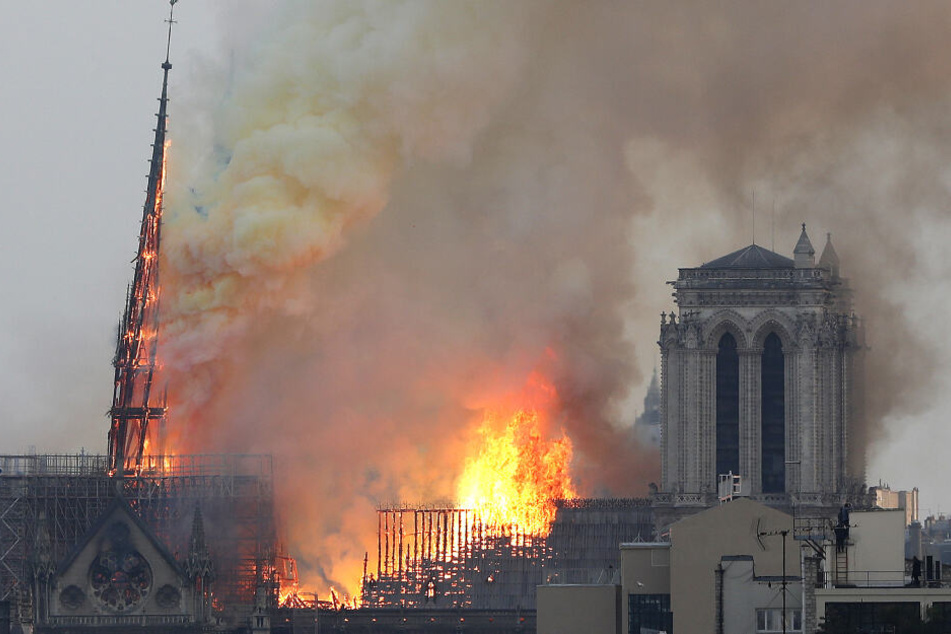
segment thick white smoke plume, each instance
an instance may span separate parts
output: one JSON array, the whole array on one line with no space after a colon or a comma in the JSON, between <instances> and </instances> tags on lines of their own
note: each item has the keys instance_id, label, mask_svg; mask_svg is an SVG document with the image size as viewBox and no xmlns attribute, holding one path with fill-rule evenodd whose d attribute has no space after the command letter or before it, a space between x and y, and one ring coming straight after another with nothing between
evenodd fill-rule
<instances>
[{"instance_id":1,"label":"thick white smoke plume","mask_svg":"<svg viewBox=\"0 0 951 634\"><path fill-rule=\"evenodd\" d=\"M656 354L657 313L671 308L665 280L675 278L677 266L694 266L750 242L750 188L758 193L757 242L765 243L775 198L776 251L790 253L800 221L807 221L818 249L831 230L845 273L854 279L879 357L872 355L876 419L909 404L935 365L917 323L899 310L912 271L919 289L946 269L940 260L915 269L918 234L909 218L946 231L949 98L945 5L916 4L913 12L888 3L725 4L712 15L706 5L567 2L287 2L258 13L260 25L222 68L210 63L187 108L175 112L164 269L165 359L172 372L173 414L188 449L274 452L290 542L316 579L353 588L374 535L377 503L451 497L469 430L483 408L519 389L534 369L551 378L562 397L561 423L574 442L581 493L640 494L655 476L656 461L625 442L632 413L622 407Z\"/></svg>"},{"instance_id":2,"label":"thick white smoke plume","mask_svg":"<svg viewBox=\"0 0 951 634\"><path fill-rule=\"evenodd\" d=\"M365 549L371 549L375 504L401 499L426 500L451 497L463 462L465 433L484 407L520 389L533 370L543 369L561 389L562 421L574 439L589 493L613 483L617 491L643 491L644 479L632 479L630 433L611 427L612 407L635 379L620 307L629 298L628 199L615 186L624 173L620 141L596 120L579 122L584 100L547 112L535 85L549 81L531 72L546 18L544 3L290 3L272 15L273 23L235 72L206 139L214 147L172 183L189 182L188 190L173 190L165 244L167 286L165 340L181 448L275 452L291 541L326 581L353 586ZM192 138L174 150L192 158ZM385 217L368 223L389 202Z\"/></svg>"},{"instance_id":3,"label":"thick white smoke plume","mask_svg":"<svg viewBox=\"0 0 951 634\"><path fill-rule=\"evenodd\" d=\"M286 302L284 293L289 275L338 251L348 230L376 214L388 200L392 178L415 161L468 161L473 136L482 129L518 77L526 52L517 35L528 16L506 15L506 19L473 5L440 6L342 2L336 5L295 3L275 13L275 24L246 57L216 112L212 141L214 149L191 182L191 196L180 196L169 217L169 251L175 283L183 290L174 300L170 334L176 349L172 355L194 365L218 358L233 336L242 336L255 307Z\"/></svg>"}]
</instances>

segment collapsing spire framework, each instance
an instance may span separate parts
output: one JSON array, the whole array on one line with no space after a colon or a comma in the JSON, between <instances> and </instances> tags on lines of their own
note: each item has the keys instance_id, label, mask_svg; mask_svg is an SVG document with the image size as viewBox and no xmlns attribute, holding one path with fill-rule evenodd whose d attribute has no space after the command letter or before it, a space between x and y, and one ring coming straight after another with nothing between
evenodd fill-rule
<instances>
[{"instance_id":1,"label":"collapsing spire framework","mask_svg":"<svg viewBox=\"0 0 951 634\"><path fill-rule=\"evenodd\" d=\"M119 325L116 353L114 360L115 374L113 403L110 411L111 423L108 442L111 474L120 476L128 472L136 472L141 466L150 427L157 423L160 430L164 427L167 410L167 392L154 389L159 319L159 251L165 173L168 75L171 67L168 50L163 66L163 81L149 173L133 281L129 289L124 313ZM169 15L169 42L173 20Z\"/></svg>"}]
</instances>

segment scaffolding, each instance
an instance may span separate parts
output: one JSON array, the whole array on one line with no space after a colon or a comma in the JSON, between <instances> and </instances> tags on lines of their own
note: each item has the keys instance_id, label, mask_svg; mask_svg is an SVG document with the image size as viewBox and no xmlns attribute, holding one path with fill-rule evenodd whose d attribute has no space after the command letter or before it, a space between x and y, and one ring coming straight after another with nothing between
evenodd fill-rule
<instances>
[{"instance_id":1,"label":"scaffolding","mask_svg":"<svg viewBox=\"0 0 951 634\"><path fill-rule=\"evenodd\" d=\"M16 601L31 585L30 559L38 523L44 522L49 533L54 561L64 561L119 492L179 560L187 554L191 525L196 508L201 509L209 549L215 558L217 578L213 593L223 606L252 602L256 586L270 583L277 549L273 507L272 457L265 455L195 455L146 457L140 471L121 478L109 477L110 456L81 454L77 455L32 455L0 456L0 601Z\"/></svg>"},{"instance_id":2,"label":"scaffolding","mask_svg":"<svg viewBox=\"0 0 951 634\"><path fill-rule=\"evenodd\" d=\"M579 498L557 502L558 512L547 541L556 555L547 569L544 583L575 584L608 583L619 568L620 543L653 541L655 537L653 508L649 499L637 498Z\"/></svg>"},{"instance_id":3,"label":"scaffolding","mask_svg":"<svg viewBox=\"0 0 951 634\"><path fill-rule=\"evenodd\" d=\"M524 585L531 579L541 578L541 566L551 555L545 539L525 534L512 526L500 531L485 524L471 509L398 507L378 509L377 575L365 575L363 587L363 604L370 607L445 608L469 608L486 605L502 608L518 607L520 598L526 595Z\"/></svg>"},{"instance_id":4,"label":"scaffolding","mask_svg":"<svg viewBox=\"0 0 951 634\"><path fill-rule=\"evenodd\" d=\"M535 605L536 586L548 583L579 583L610 582L619 562L620 543L653 538L653 517L649 501L637 499L576 499L556 501L558 512L547 537L524 534L516 526L490 527L471 509L400 506L378 509L377 565L375 573L364 573L362 605L375 608L394 608L525 609Z\"/></svg>"}]
</instances>

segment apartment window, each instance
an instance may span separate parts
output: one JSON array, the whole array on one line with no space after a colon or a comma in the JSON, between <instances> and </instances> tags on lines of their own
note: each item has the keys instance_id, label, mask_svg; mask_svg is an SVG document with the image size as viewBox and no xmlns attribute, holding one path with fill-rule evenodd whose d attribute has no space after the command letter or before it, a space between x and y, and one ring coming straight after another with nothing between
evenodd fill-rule
<instances>
[{"instance_id":1,"label":"apartment window","mask_svg":"<svg viewBox=\"0 0 951 634\"><path fill-rule=\"evenodd\" d=\"M934 623L938 623L950 630L951 630L951 602L943 602L935 601L928 610L928 621Z\"/></svg>"},{"instance_id":2,"label":"apartment window","mask_svg":"<svg viewBox=\"0 0 951 634\"><path fill-rule=\"evenodd\" d=\"M921 607L918 601L898 601L894 602L830 602L826 604L824 626L825 631L842 632L853 632L872 631L876 632L893 631L899 634L916 631L921 622L920 613Z\"/></svg>"},{"instance_id":3,"label":"apartment window","mask_svg":"<svg viewBox=\"0 0 951 634\"><path fill-rule=\"evenodd\" d=\"M768 633L783 632L782 610L778 608L766 608L764 609L757 609L757 625L756 632L761 633ZM802 632L802 614L800 609L786 609L786 632Z\"/></svg>"},{"instance_id":4,"label":"apartment window","mask_svg":"<svg viewBox=\"0 0 951 634\"><path fill-rule=\"evenodd\" d=\"M672 632L672 613L670 609L670 594L629 594L629 634L641 634L643 629Z\"/></svg>"}]
</instances>

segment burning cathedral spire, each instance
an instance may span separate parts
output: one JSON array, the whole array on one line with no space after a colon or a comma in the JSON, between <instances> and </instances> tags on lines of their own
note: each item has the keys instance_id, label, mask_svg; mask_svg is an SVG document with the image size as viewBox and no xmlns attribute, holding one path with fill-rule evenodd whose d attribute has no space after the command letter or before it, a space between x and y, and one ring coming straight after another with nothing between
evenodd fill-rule
<instances>
[{"instance_id":1,"label":"burning cathedral spire","mask_svg":"<svg viewBox=\"0 0 951 634\"><path fill-rule=\"evenodd\" d=\"M109 412L112 420L108 439L110 475L121 475L140 468L151 426L158 425L160 431L164 426L167 413L167 391L155 385L159 316L159 252L165 178L168 74L172 66L169 60L172 16L175 0L172 0L168 21L169 25L166 58L162 65L163 81L142 219L133 281L128 291L126 307L119 325L116 352L114 360L115 372L113 404Z\"/></svg>"}]
</instances>

